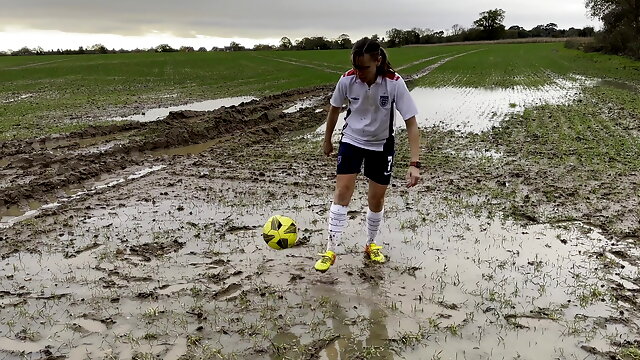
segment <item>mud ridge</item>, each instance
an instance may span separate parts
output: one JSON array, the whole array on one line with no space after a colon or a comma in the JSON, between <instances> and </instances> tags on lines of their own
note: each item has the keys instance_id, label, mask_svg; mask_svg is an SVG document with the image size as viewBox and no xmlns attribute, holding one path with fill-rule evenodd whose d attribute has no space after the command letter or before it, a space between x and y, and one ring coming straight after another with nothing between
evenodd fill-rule
<instances>
[{"instance_id":1,"label":"mud ridge","mask_svg":"<svg viewBox=\"0 0 640 360\"><path fill-rule=\"evenodd\" d=\"M329 96L332 86L319 86L292 90L233 106L225 107L212 111L193 111L185 110L172 112L164 119L148 123L127 123L118 125L96 126L66 135L51 136L23 142L9 141L0 144L0 154L10 161L0 171L3 179L0 183L0 207L7 207L31 200L40 200L64 187L95 178L100 175L127 168L133 165L142 165L150 162L159 163L157 158L149 156L145 152L194 144L225 138L235 144L239 143L250 144L267 137L277 136L289 132L319 126L327 116L322 112L317 113L315 108L308 108L289 114L281 112L298 99L311 96ZM128 132L128 140L100 152L83 152L75 140L119 134ZM33 144L45 144L57 141L60 145L42 149L35 149Z\"/></svg>"}]
</instances>

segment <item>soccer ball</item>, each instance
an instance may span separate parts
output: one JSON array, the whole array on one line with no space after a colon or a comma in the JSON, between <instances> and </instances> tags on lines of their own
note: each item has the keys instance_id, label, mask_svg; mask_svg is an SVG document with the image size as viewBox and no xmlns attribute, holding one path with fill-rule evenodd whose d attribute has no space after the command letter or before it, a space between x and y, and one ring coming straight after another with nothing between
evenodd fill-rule
<instances>
[{"instance_id":1,"label":"soccer ball","mask_svg":"<svg viewBox=\"0 0 640 360\"><path fill-rule=\"evenodd\" d=\"M263 238L267 245L274 249L280 250L292 247L295 245L297 237L297 227L293 219L279 215L274 215L268 219L263 228Z\"/></svg>"}]
</instances>

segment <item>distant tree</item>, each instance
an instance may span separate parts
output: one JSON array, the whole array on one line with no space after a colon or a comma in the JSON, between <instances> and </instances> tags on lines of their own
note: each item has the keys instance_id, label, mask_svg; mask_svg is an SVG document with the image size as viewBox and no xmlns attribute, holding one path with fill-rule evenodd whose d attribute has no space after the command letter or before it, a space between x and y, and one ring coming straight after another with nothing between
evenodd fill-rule
<instances>
[{"instance_id":1,"label":"distant tree","mask_svg":"<svg viewBox=\"0 0 640 360\"><path fill-rule=\"evenodd\" d=\"M157 46L154 48L155 52L175 52L176 50L169 45L167 44L161 44Z\"/></svg>"},{"instance_id":2,"label":"distant tree","mask_svg":"<svg viewBox=\"0 0 640 360\"><path fill-rule=\"evenodd\" d=\"M181 46L179 50L181 52L193 52L195 51L193 47L191 46Z\"/></svg>"},{"instance_id":3,"label":"distant tree","mask_svg":"<svg viewBox=\"0 0 640 360\"><path fill-rule=\"evenodd\" d=\"M402 30L394 28L386 32L387 38L387 47L395 47L407 45L412 44L416 44L420 43L421 39L420 33L415 28L410 30Z\"/></svg>"},{"instance_id":4,"label":"distant tree","mask_svg":"<svg viewBox=\"0 0 640 360\"><path fill-rule=\"evenodd\" d=\"M505 11L501 9L494 9L486 11L480 13L480 18L474 21L474 25L482 30L484 35L486 39L492 40L501 38L505 30L503 23L505 16Z\"/></svg>"},{"instance_id":5,"label":"distant tree","mask_svg":"<svg viewBox=\"0 0 640 360\"><path fill-rule=\"evenodd\" d=\"M291 40L287 37L282 37L280 41L279 48L283 50L285 50L289 49L293 46Z\"/></svg>"},{"instance_id":6,"label":"distant tree","mask_svg":"<svg viewBox=\"0 0 640 360\"><path fill-rule=\"evenodd\" d=\"M331 49L331 42L324 37L305 37L296 41L296 48L302 50L324 50Z\"/></svg>"},{"instance_id":7,"label":"distant tree","mask_svg":"<svg viewBox=\"0 0 640 360\"><path fill-rule=\"evenodd\" d=\"M274 50L275 48L275 46L266 44L256 44L255 46L254 44L253 50L256 51Z\"/></svg>"},{"instance_id":8,"label":"distant tree","mask_svg":"<svg viewBox=\"0 0 640 360\"><path fill-rule=\"evenodd\" d=\"M232 41L228 47L225 49L228 49L230 51L240 51L245 50L245 47L238 43L239 42Z\"/></svg>"},{"instance_id":9,"label":"distant tree","mask_svg":"<svg viewBox=\"0 0 640 360\"><path fill-rule=\"evenodd\" d=\"M402 45L402 42L403 34L402 30L396 28L392 28L386 32L387 40L386 42L388 47L397 47Z\"/></svg>"},{"instance_id":10,"label":"distant tree","mask_svg":"<svg viewBox=\"0 0 640 360\"><path fill-rule=\"evenodd\" d=\"M585 27L579 32L579 36L584 37L592 37L595 35L595 31L594 27L588 26L586 27Z\"/></svg>"},{"instance_id":11,"label":"distant tree","mask_svg":"<svg viewBox=\"0 0 640 360\"><path fill-rule=\"evenodd\" d=\"M11 52L11 55L23 56L28 55L34 55L35 53L34 51L25 46L18 50Z\"/></svg>"},{"instance_id":12,"label":"distant tree","mask_svg":"<svg viewBox=\"0 0 640 360\"><path fill-rule=\"evenodd\" d=\"M531 37L531 35L526 29L521 26L517 25L512 25L507 29L505 37L508 38L526 38Z\"/></svg>"},{"instance_id":13,"label":"distant tree","mask_svg":"<svg viewBox=\"0 0 640 360\"><path fill-rule=\"evenodd\" d=\"M580 29L579 29L572 27L566 31L566 37L570 37L568 38L575 37L579 37L580 35Z\"/></svg>"},{"instance_id":14,"label":"distant tree","mask_svg":"<svg viewBox=\"0 0 640 360\"><path fill-rule=\"evenodd\" d=\"M636 0L586 0L586 7L591 17L601 20L603 24L603 28L601 33L596 39L604 46L604 51L609 53L624 54L640 59L640 1Z\"/></svg>"},{"instance_id":15,"label":"distant tree","mask_svg":"<svg viewBox=\"0 0 640 360\"><path fill-rule=\"evenodd\" d=\"M451 32L450 32L452 36L457 36L461 34L465 31L465 29L462 25L458 24L454 24L453 26L452 24Z\"/></svg>"},{"instance_id":16,"label":"distant tree","mask_svg":"<svg viewBox=\"0 0 640 360\"><path fill-rule=\"evenodd\" d=\"M93 52L101 54L105 54L109 51L108 50L104 45L98 43L91 46L88 49Z\"/></svg>"},{"instance_id":17,"label":"distant tree","mask_svg":"<svg viewBox=\"0 0 640 360\"><path fill-rule=\"evenodd\" d=\"M529 32L532 37L544 37L548 36L544 25L538 25L529 30Z\"/></svg>"},{"instance_id":18,"label":"distant tree","mask_svg":"<svg viewBox=\"0 0 640 360\"><path fill-rule=\"evenodd\" d=\"M342 49L350 49L353 45L351 40L350 39L349 35L343 33L337 38L336 42L337 48Z\"/></svg>"},{"instance_id":19,"label":"distant tree","mask_svg":"<svg viewBox=\"0 0 640 360\"><path fill-rule=\"evenodd\" d=\"M421 37L428 35L432 33L434 31L428 28L423 28L415 27L410 30L416 33Z\"/></svg>"}]
</instances>

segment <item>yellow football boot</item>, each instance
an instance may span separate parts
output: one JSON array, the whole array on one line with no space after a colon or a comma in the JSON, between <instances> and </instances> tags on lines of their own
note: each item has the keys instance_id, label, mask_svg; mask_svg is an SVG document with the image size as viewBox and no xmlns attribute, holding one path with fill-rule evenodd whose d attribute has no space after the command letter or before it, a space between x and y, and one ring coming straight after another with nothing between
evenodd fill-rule
<instances>
[{"instance_id":1,"label":"yellow football boot","mask_svg":"<svg viewBox=\"0 0 640 360\"><path fill-rule=\"evenodd\" d=\"M384 263L386 260L385 256L384 256L380 250L383 247L373 243L369 244L365 247L365 252L369 259L374 262L379 263Z\"/></svg>"},{"instance_id":2,"label":"yellow football boot","mask_svg":"<svg viewBox=\"0 0 640 360\"><path fill-rule=\"evenodd\" d=\"M323 254L317 254L322 257L315 263L315 270L323 273L327 271L334 263L336 258L336 254L332 251L328 250Z\"/></svg>"}]
</instances>

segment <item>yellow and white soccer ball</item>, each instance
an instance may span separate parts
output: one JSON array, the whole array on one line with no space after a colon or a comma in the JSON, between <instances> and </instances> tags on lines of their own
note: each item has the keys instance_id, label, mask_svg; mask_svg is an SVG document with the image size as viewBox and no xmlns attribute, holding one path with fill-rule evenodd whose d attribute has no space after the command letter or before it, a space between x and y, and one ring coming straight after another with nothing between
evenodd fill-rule
<instances>
[{"instance_id":1,"label":"yellow and white soccer ball","mask_svg":"<svg viewBox=\"0 0 640 360\"><path fill-rule=\"evenodd\" d=\"M267 245L274 249L280 250L292 247L295 245L297 238L297 227L293 219L285 216L275 215L268 219L263 228L263 238Z\"/></svg>"}]
</instances>

